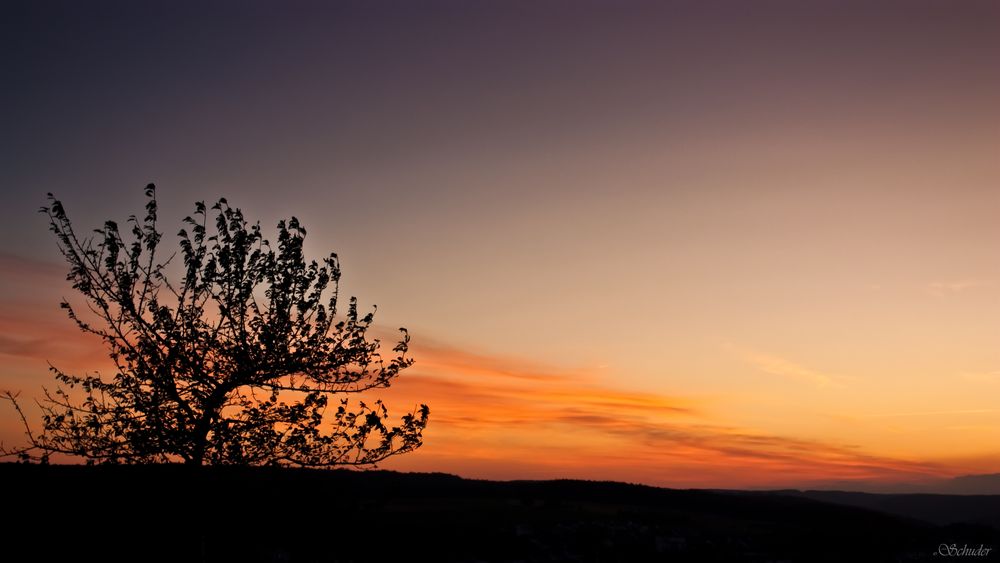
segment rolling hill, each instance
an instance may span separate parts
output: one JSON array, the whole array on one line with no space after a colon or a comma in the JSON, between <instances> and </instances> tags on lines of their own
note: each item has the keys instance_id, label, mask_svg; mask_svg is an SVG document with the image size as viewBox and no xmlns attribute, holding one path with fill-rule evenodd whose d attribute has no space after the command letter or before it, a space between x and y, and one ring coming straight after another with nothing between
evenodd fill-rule
<instances>
[{"instance_id":1,"label":"rolling hill","mask_svg":"<svg viewBox=\"0 0 1000 563\"><path fill-rule=\"evenodd\" d=\"M826 493L677 490L619 483L562 480L500 482L464 479L443 474L220 467L195 469L179 466L85 466L0 464L6 511L13 521L5 527L4 560L347 562L410 561L463 562L518 562L577 561L597 562L688 561L941 561L940 546L990 549L989 555L957 558L980 561L998 560L1000 529L993 520L979 518L980 511L1000 505L1000 497L983 497L948 508L951 518L920 518L925 509L896 509L909 501L885 494L853 498ZM947 497L918 500L921 508L951 502Z\"/></svg>"}]
</instances>

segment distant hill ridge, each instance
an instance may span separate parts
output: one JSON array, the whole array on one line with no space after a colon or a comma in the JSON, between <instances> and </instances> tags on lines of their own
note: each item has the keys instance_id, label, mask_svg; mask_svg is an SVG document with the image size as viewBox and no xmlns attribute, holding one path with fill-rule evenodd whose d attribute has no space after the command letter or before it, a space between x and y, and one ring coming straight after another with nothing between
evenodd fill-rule
<instances>
[{"instance_id":1,"label":"distant hill ridge","mask_svg":"<svg viewBox=\"0 0 1000 563\"><path fill-rule=\"evenodd\" d=\"M895 496L813 491L748 492L668 489L621 483L568 480L503 482L464 479L448 474L306 470L270 468L155 466L51 466L0 464L0 482L5 483L5 507L15 520L6 531L5 560L76 560L83 556L98 556L103 561L203 561L332 562L429 561L443 562L648 561L941 561L935 553L943 545L1000 547L1000 527L990 527L998 497L964 497L967 504L949 505L950 497L893 500ZM936 500L952 517L920 520L920 514ZM1000 560L991 555L976 561Z\"/></svg>"},{"instance_id":2,"label":"distant hill ridge","mask_svg":"<svg viewBox=\"0 0 1000 563\"><path fill-rule=\"evenodd\" d=\"M801 488L819 490L835 490L884 494L913 494L917 493L932 494L977 495L1000 495L1000 473L966 475L943 479L936 479L917 482L885 483L861 480L837 481L827 481L817 482Z\"/></svg>"}]
</instances>

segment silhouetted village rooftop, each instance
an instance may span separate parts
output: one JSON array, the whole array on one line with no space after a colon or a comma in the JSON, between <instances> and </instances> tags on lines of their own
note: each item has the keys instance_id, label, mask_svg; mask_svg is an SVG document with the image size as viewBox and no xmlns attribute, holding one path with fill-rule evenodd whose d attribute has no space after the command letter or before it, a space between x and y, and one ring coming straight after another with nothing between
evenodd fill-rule
<instances>
[{"instance_id":1,"label":"silhouetted village rooftop","mask_svg":"<svg viewBox=\"0 0 1000 563\"><path fill-rule=\"evenodd\" d=\"M783 491L768 492L677 490L619 483L563 480L501 482L464 479L449 475L372 471L170 466L81 466L2 464L7 514L16 520L5 529L13 560L336 562L407 561L475 562L792 561L940 561L949 552L959 560L995 561L1000 543L1000 496L862 495L850 493ZM876 506L894 514L847 504Z\"/></svg>"}]
</instances>

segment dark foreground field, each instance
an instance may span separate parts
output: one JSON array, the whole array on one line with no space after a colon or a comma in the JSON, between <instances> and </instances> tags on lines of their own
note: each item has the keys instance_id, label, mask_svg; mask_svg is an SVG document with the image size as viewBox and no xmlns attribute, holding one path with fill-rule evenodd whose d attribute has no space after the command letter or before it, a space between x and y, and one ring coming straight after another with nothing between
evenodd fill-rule
<instances>
[{"instance_id":1,"label":"dark foreground field","mask_svg":"<svg viewBox=\"0 0 1000 563\"><path fill-rule=\"evenodd\" d=\"M925 495L902 505L933 514L935 501L948 507L949 517L934 522L817 500L790 493L751 493L661 489L617 483L572 481L498 482L467 480L443 474L218 468L193 471L182 466L98 467L0 464L4 513L14 521L1 530L0 561L285 561L292 562L465 561L590 561L594 562L691 561L1000 561L1000 529L992 524L1000 513L1000 497L978 497L970 502L954 497ZM951 547L991 548L987 556L947 551Z\"/></svg>"}]
</instances>

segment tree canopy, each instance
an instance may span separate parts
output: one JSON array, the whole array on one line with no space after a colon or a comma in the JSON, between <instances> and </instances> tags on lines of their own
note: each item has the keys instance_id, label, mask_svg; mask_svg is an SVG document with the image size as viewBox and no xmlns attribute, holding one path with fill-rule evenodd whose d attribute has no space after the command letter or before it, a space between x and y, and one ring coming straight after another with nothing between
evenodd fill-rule
<instances>
[{"instance_id":1,"label":"tree canopy","mask_svg":"<svg viewBox=\"0 0 1000 563\"><path fill-rule=\"evenodd\" d=\"M414 361L406 355L410 338L404 328L390 358L383 358L379 339L371 337L375 310L362 315L353 296L344 312L338 309L340 265L334 252L319 262L307 260L302 249L307 232L295 217L278 222L276 244L264 238L259 224L249 222L223 198L210 207L199 201L178 233L180 251L164 258L160 251L163 234L158 230L156 188L147 185L144 217L129 216L125 230L110 220L86 239L77 235L62 203L49 193L44 212L70 269L67 278L84 299L88 312L64 299L61 306L81 330L102 339L116 368L114 375L72 375L52 366L57 386L44 392L41 432L33 432L14 393L6 393L25 423L29 445L0 452L43 461L57 453L81 456L91 462L274 465L310 466L368 465L420 447L429 412L427 405L418 405L393 425L382 401L350 400L350 395L387 387Z\"/></svg>"}]
</instances>

